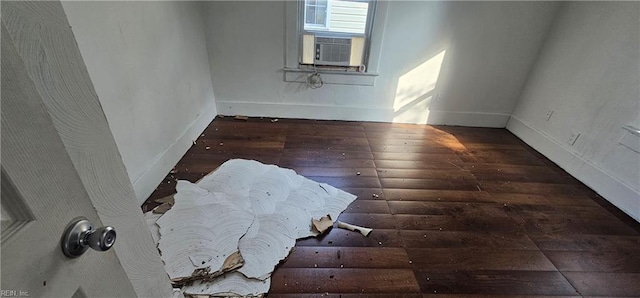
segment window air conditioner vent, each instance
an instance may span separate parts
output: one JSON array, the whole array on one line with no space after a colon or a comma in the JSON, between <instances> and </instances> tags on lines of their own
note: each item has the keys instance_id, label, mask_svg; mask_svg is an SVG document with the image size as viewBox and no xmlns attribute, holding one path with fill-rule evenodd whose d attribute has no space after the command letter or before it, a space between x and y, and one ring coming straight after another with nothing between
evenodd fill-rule
<instances>
[{"instance_id":1,"label":"window air conditioner vent","mask_svg":"<svg viewBox=\"0 0 640 298\"><path fill-rule=\"evenodd\" d=\"M351 38L338 38L316 37L315 48L315 63L321 65L349 65L351 54Z\"/></svg>"},{"instance_id":2,"label":"window air conditioner vent","mask_svg":"<svg viewBox=\"0 0 640 298\"><path fill-rule=\"evenodd\" d=\"M360 66L362 63L362 57L364 45L364 37L336 37L318 36L306 33L303 37L303 47L302 64L308 64L338 66Z\"/></svg>"},{"instance_id":3,"label":"window air conditioner vent","mask_svg":"<svg viewBox=\"0 0 640 298\"><path fill-rule=\"evenodd\" d=\"M317 63L330 62L348 62L350 57L350 52L351 48L350 45L338 44L316 44L316 49L319 50L320 55L317 56L318 60Z\"/></svg>"}]
</instances>

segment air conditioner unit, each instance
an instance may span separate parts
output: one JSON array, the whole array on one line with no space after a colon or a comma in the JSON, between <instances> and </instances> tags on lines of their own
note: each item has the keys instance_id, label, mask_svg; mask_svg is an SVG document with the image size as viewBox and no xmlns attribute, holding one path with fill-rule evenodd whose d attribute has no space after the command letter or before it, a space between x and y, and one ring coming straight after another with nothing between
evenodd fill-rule
<instances>
[{"instance_id":1,"label":"air conditioner unit","mask_svg":"<svg viewBox=\"0 0 640 298\"><path fill-rule=\"evenodd\" d=\"M303 34L303 48L302 63L307 64L341 66L360 66L362 63L364 44L364 37L341 37L327 36L308 34Z\"/></svg>"}]
</instances>

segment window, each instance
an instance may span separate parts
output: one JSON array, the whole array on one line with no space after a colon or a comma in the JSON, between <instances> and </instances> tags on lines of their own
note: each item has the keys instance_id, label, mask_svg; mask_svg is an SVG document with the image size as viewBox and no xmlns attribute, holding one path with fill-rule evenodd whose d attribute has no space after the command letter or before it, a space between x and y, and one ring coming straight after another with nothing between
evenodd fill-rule
<instances>
[{"instance_id":1,"label":"window","mask_svg":"<svg viewBox=\"0 0 640 298\"><path fill-rule=\"evenodd\" d=\"M300 20L304 22L301 33L302 46L300 56L300 65L306 65L340 67L363 71L367 61L369 37L375 3L373 0L301 0Z\"/></svg>"},{"instance_id":2,"label":"window","mask_svg":"<svg viewBox=\"0 0 640 298\"><path fill-rule=\"evenodd\" d=\"M285 82L307 83L308 74L321 73L324 84L358 85L363 86L373 86L378 75L382 41L384 33L389 1L365 0L298 0L294 1L285 1L285 64L283 70ZM316 61L318 46L325 55L324 62ZM341 62L331 62L326 60L344 60ZM349 48L349 56L343 51ZM348 56L350 61L345 62Z\"/></svg>"},{"instance_id":3,"label":"window","mask_svg":"<svg viewBox=\"0 0 640 298\"><path fill-rule=\"evenodd\" d=\"M326 28L327 22L327 8L328 0L306 0L304 12L305 16L305 24L304 26L305 30L321 29Z\"/></svg>"}]
</instances>

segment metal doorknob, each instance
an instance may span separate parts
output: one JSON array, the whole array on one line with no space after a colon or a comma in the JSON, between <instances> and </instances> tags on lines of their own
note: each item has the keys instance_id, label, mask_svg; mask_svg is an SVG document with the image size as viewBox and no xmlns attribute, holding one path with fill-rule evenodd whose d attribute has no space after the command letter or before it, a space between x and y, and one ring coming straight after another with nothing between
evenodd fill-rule
<instances>
[{"instance_id":1,"label":"metal doorknob","mask_svg":"<svg viewBox=\"0 0 640 298\"><path fill-rule=\"evenodd\" d=\"M96 229L85 217L80 217L73 220L67 227L61 241L62 250L65 255L70 258L75 258L81 255L91 248L97 251L107 251L114 245L116 238L116 232L114 228L110 226L101 227Z\"/></svg>"}]
</instances>

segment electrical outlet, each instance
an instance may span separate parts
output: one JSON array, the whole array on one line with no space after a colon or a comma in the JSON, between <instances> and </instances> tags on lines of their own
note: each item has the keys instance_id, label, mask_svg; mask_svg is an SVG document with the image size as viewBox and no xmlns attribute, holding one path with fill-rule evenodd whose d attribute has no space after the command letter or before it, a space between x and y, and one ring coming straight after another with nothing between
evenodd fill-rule
<instances>
[{"instance_id":1,"label":"electrical outlet","mask_svg":"<svg viewBox=\"0 0 640 298\"><path fill-rule=\"evenodd\" d=\"M545 118L546 116L546 121L549 121L553 113L553 110L548 110L546 113Z\"/></svg>"},{"instance_id":2,"label":"electrical outlet","mask_svg":"<svg viewBox=\"0 0 640 298\"><path fill-rule=\"evenodd\" d=\"M579 137L581 135L580 132L576 131L573 131L571 134L570 139L569 137L568 143L572 146L574 145L576 141Z\"/></svg>"}]
</instances>

